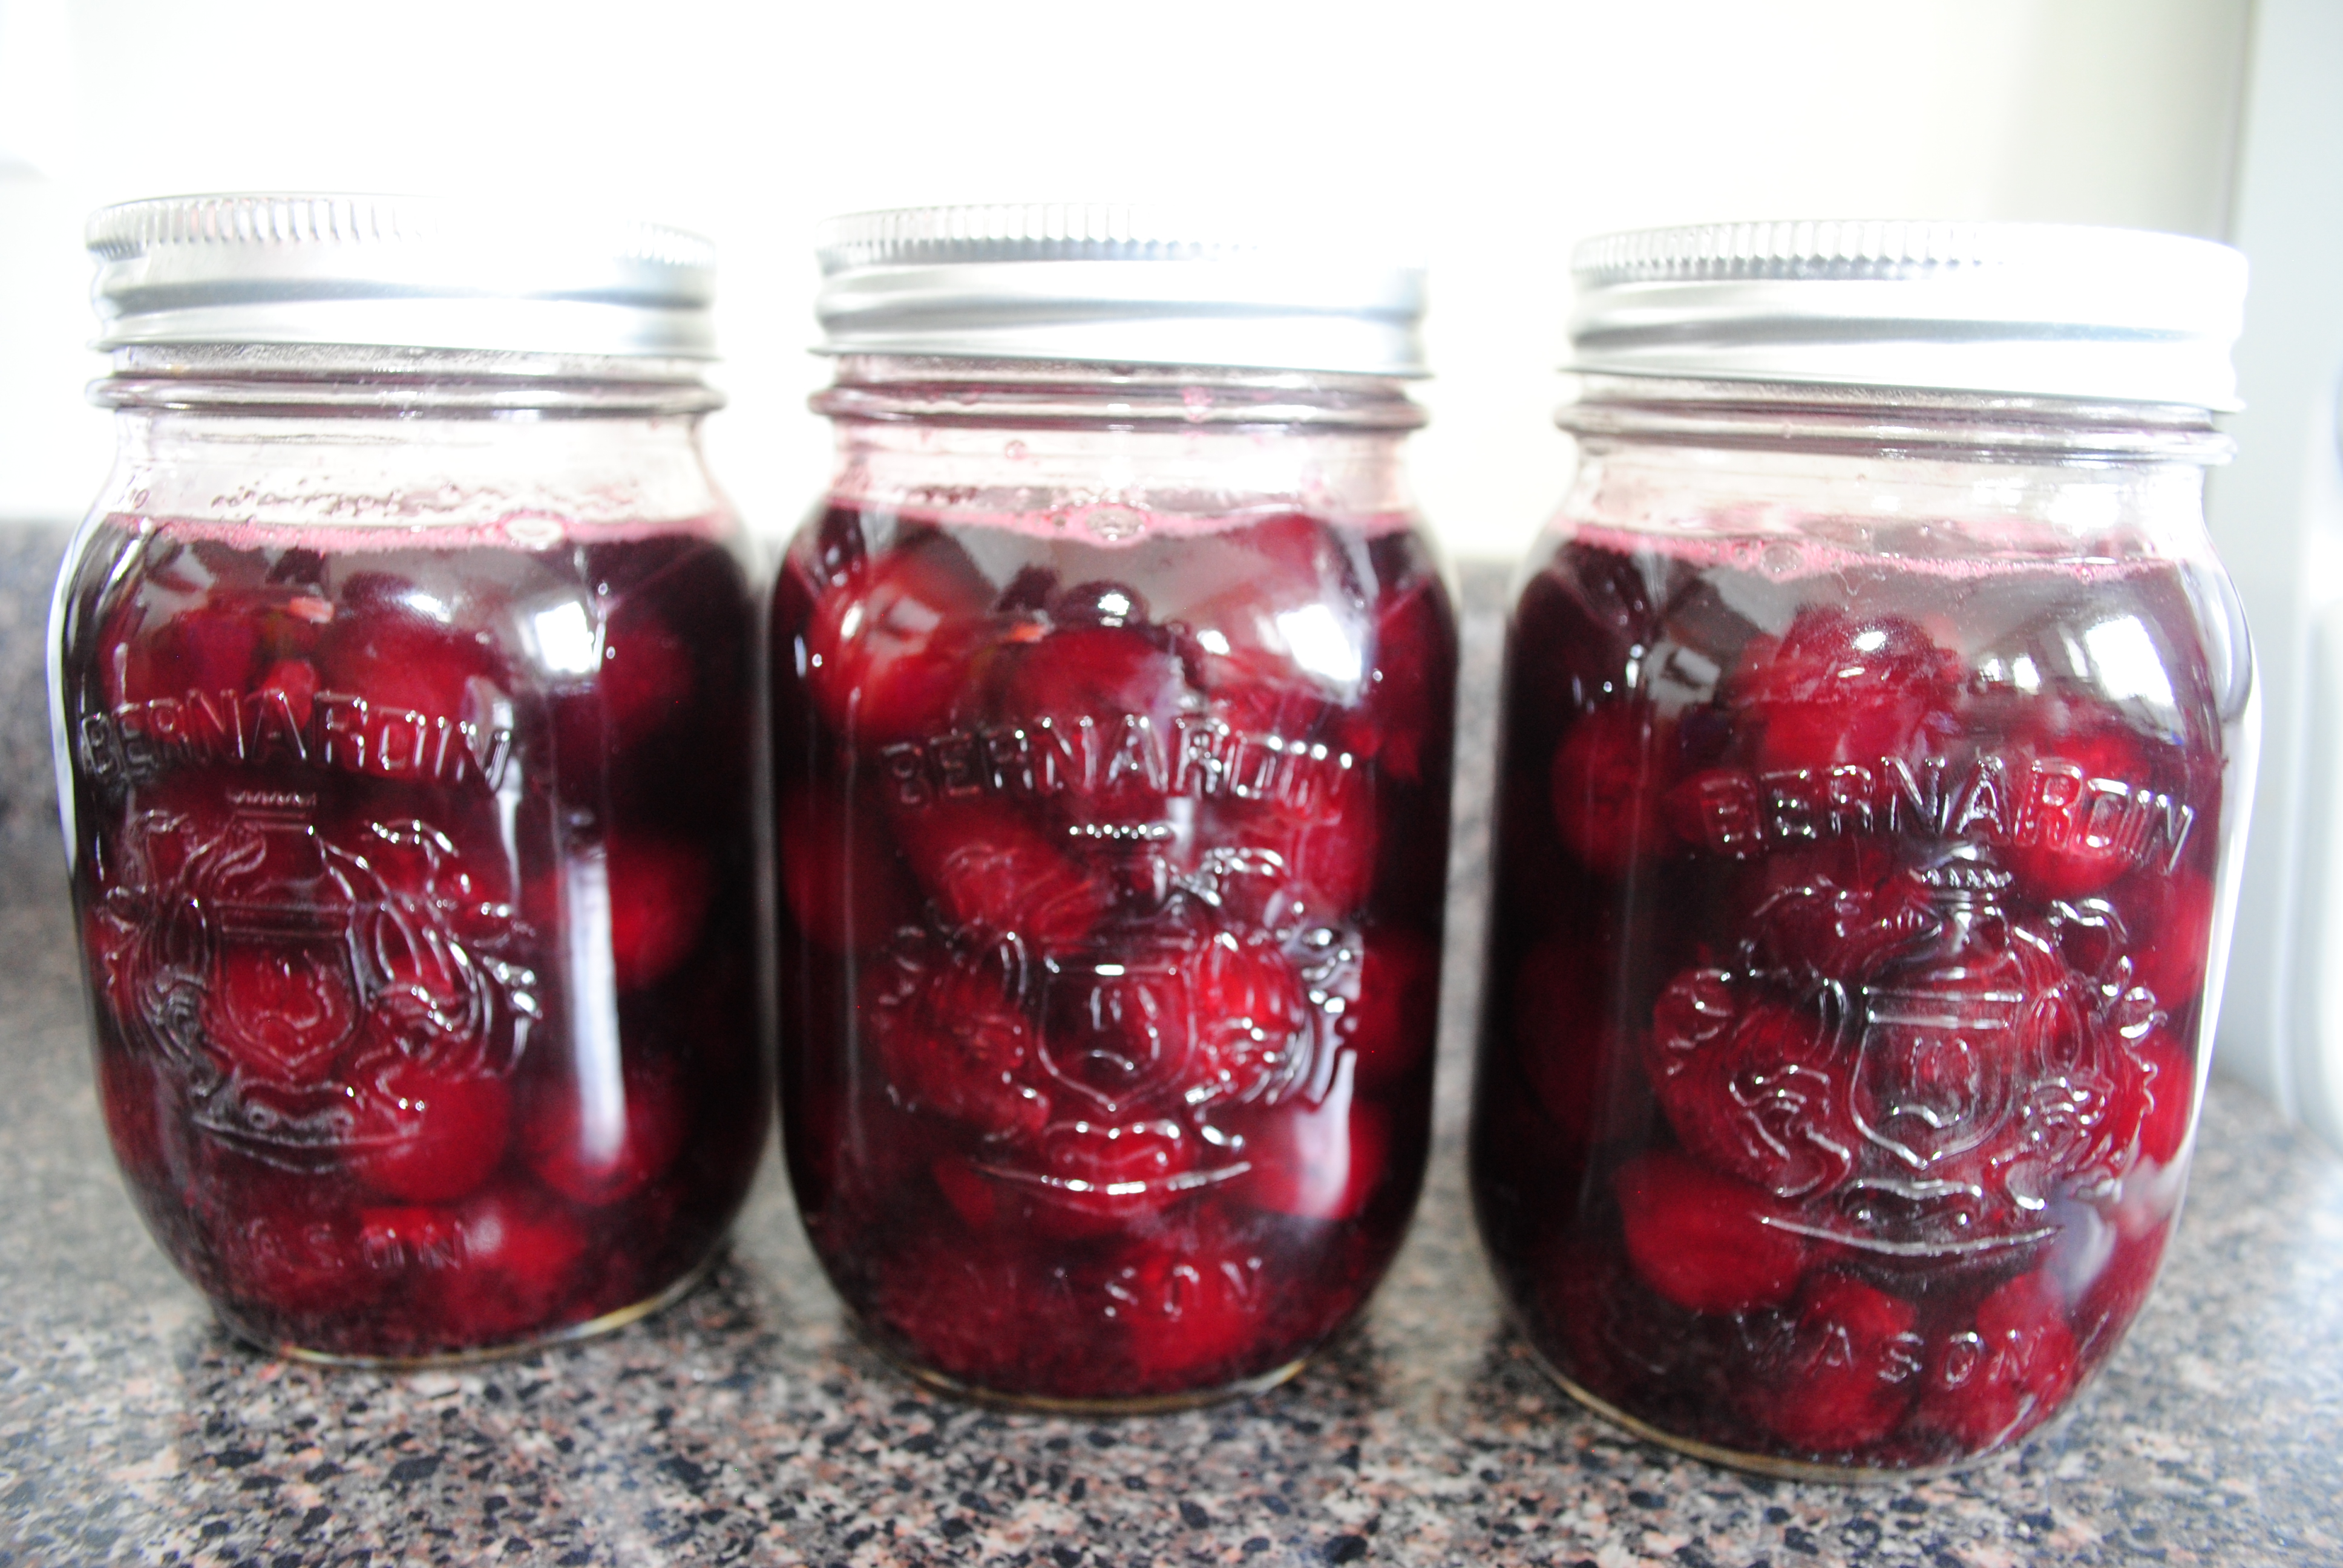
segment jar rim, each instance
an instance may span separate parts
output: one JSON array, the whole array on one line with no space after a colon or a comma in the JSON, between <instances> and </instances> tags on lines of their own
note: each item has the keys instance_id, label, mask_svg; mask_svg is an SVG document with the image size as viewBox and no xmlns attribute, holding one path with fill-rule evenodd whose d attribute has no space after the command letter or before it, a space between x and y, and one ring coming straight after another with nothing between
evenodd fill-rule
<instances>
[{"instance_id":1,"label":"jar rim","mask_svg":"<svg viewBox=\"0 0 2343 1568\"><path fill-rule=\"evenodd\" d=\"M1581 439L1664 442L1681 445L1964 457L1984 460L2226 463L2235 444L2214 427L2212 411L2195 403L2143 401L1814 380L1584 373L1573 377L1573 397L1554 412L1556 426Z\"/></svg>"},{"instance_id":2,"label":"jar rim","mask_svg":"<svg viewBox=\"0 0 2343 1568\"><path fill-rule=\"evenodd\" d=\"M721 407L726 398L703 379L704 362L691 358L454 349L365 344L235 343L126 345L112 351L110 372L86 389L93 403L117 409L381 413L698 414Z\"/></svg>"},{"instance_id":3,"label":"jar rim","mask_svg":"<svg viewBox=\"0 0 2343 1568\"><path fill-rule=\"evenodd\" d=\"M992 427L1146 428L1306 427L1402 433L1422 427L1427 415L1408 395L1404 378L1392 374L1123 360L865 352L838 354L836 378L809 399L814 411L839 421L921 423Z\"/></svg>"}]
</instances>

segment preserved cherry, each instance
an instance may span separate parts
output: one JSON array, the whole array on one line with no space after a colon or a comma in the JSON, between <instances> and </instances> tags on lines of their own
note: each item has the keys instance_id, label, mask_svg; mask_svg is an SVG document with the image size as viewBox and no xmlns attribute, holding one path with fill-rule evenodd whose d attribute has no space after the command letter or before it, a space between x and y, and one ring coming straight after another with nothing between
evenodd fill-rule
<instances>
[{"instance_id":1,"label":"preserved cherry","mask_svg":"<svg viewBox=\"0 0 2343 1568\"><path fill-rule=\"evenodd\" d=\"M2198 1082L2228 740L2199 608L2217 596L2195 568L2113 538L2087 561L1945 554L1918 525L1850 552L1785 527L1767 536L1649 537L1574 525L1522 594L1512 635L1493 955L1473 1161L1489 1247L1533 1342L1572 1388L1647 1431L1740 1462L1891 1470L1948 1464L2009 1444L2058 1411L2111 1350L2145 1293L2177 1210Z\"/></svg>"},{"instance_id":2,"label":"preserved cherry","mask_svg":"<svg viewBox=\"0 0 2343 1568\"><path fill-rule=\"evenodd\" d=\"M426 1358L542 1339L659 1299L706 1261L747 1191L766 1126L753 990L749 810L750 608L744 573L719 522L566 530L537 516L490 530L246 528L120 515L98 523L68 568L62 665L78 898L96 1004L100 1091L125 1174L156 1238L236 1330L262 1345L328 1357Z\"/></svg>"},{"instance_id":3,"label":"preserved cherry","mask_svg":"<svg viewBox=\"0 0 2343 1568\"><path fill-rule=\"evenodd\" d=\"M1038 516L975 521L839 504L807 527L781 568L773 621L787 1150L816 1249L865 1332L901 1363L948 1386L1025 1399L1114 1404L1221 1392L1289 1370L1358 1309L1399 1243L1425 1160L1456 638L1446 593L1414 533L1285 512L1136 520L1094 534Z\"/></svg>"}]
</instances>

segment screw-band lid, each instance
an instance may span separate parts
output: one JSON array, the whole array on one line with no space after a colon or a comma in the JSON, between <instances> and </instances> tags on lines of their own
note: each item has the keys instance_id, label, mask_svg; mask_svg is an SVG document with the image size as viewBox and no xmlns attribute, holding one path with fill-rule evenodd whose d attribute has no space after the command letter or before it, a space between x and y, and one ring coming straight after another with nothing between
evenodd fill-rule
<instances>
[{"instance_id":1,"label":"screw-band lid","mask_svg":"<svg viewBox=\"0 0 2343 1568\"><path fill-rule=\"evenodd\" d=\"M1426 374L1419 327L1424 306L1423 267L1399 260L1378 239L1213 215L1119 205L1067 203L924 207L843 216L823 226L817 246L823 278L817 302L826 353L1211 366L1394 377Z\"/></svg>"},{"instance_id":2,"label":"screw-band lid","mask_svg":"<svg viewBox=\"0 0 2343 1568\"><path fill-rule=\"evenodd\" d=\"M682 230L569 209L422 196L253 193L165 197L106 207L91 216L85 238L99 263L93 295L102 330L96 347L202 343L330 344L599 356L712 358L713 245Z\"/></svg>"},{"instance_id":3,"label":"screw-band lid","mask_svg":"<svg viewBox=\"0 0 2343 1568\"><path fill-rule=\"evenodd\" d=\"M1785 221L1697 226L1607 235L1582 243L1573 259L1578 300L1571 320L1571 370L1634 376L1830 383L2181 405L2220 410L2237 407L2230 350L2241 326L2247 263L2241 253L2214 242L2176 235L2084 226L1898 221Z\"/></svg>"}]
</instances>

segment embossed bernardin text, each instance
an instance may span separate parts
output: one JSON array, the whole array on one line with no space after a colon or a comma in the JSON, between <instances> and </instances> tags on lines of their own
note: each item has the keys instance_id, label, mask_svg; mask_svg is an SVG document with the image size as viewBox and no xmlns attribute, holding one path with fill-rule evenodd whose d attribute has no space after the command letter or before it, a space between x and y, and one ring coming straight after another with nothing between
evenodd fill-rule
<instances>
[{"instance_id":1,"label":"embossed bernardin text","mask_svg":"<svg viewBox=\"0 0 2343 1568\"><path fill-rule=\"evenodd\" d=\"M888 748L880 755L894 799L907 807L984 794L1111 794L1128 788L1161 794L1263 801L1305 810L1330 798L1358 762L1351 753L1324 745L1238 729L1211 713L1191 713L1164 723L1144 714L1087 716L953 732Z\"/></svg>"},{"instance_id":2,"label":"embossed bernardin text","mask_svg":"<svg viewBox=\"0 0 2343 1568\"><path fill-rule=\"evenodd\" d=\"M183 697L126 703L82 717L75 739L85 772L99 784L147 780L176 767L207 763L296 764L437 785L498 787L511 758L511 728L429 714L327 690L298 699L279 689L266 688L246 693L190 691Z\"/></svg>"},{"instance_id":3,"label":"embossed bernardin text","mask_svg":"<svg viewBox=\"0 0 2343 1568\"><path fill-rule=\"evenodd\" d=\"M2195 809L2168 792L2131 781L2092 776L2082 767L2056 758L2013 757L1985 752L1957 766L1939 758L1759 772L1722 768L1700 774L1677 788L1668 802L1680 829L1717 852L1744 858L1775 846L1851 834L1882 832L1968 839L1996 845L2070 848L2126 856L2136 865L2176 866L2196 819Z\"/></svg>"}]
</instances>

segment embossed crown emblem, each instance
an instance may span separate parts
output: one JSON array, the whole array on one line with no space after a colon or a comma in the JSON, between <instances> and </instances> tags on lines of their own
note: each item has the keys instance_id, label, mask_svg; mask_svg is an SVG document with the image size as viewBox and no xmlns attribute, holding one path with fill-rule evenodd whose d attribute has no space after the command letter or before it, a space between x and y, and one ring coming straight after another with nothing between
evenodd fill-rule
<instances>
[{"instance_id":1,"label":"embossed crown emblem","mask_svg":"<svg viewBox=\"0 0 2343 1568\"><path fill-rule=\"evenodd\" d=\"M1681 1138L1715 1163L1799 1205L1791 1227L1871 1251L1921 1255L2012 1247L2042 1236L2046 1196L2062 1184L2114 1181L2129 1160L2108 1111L2139 1068L2117 1059L2161 1017L2147 991L2125 983L2087 984L2058 958L2058 932L2016 920L2002 902L2012 879L1977 846L1963 846L1866 901L1815 877L1775 897L1768 912L1786 922L1825 910L1854 968L1828 974L1782 960L1761 938L1748 942L1735 967L1699 970L1677 980L1659 1001L1650 1051L1654 1079Z\"/></svg>"},{"instance_id":2,"label":"embossed crown emblem","mask_svg":"<svg viewBox=\"0 0 2343 1568\"><path fill-rule=\"evenodd\" d=\"M461 1076L508 1071L536 1010L533 974L496 956L514 920L510 908L480 900L452 842L423 822L367 823L352 843L330 840L314 822L315 799L301 794L238 790L222 811L150 809L130 819L92 931L119 1014L184 1081L199 1128L273 1159L298 1162L347 1145L379 1066L407 1057Z\"/></svg>"}]
</instances>

